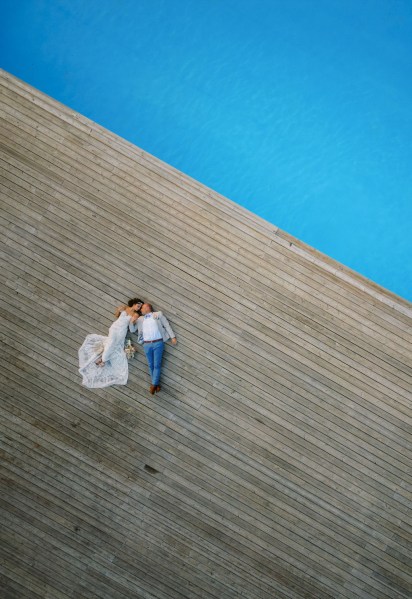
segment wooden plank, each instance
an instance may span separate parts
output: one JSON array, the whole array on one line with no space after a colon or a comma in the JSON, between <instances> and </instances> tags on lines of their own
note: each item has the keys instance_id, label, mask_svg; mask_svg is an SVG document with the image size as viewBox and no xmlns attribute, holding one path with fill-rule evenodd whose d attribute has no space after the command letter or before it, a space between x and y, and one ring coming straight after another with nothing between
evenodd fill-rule
<instances>
[{"instance_id":1,"label":"wooden plank","mask_svg":"<svg viewBox=\"0 0 412 599\"><path fill-rule=\"evenodd\" d=\"M308 447L308 445L306 445L305 448L306 451L309 452L310 455L311 451ZM397 481L398 480L397 476L394 476L393 479L395 481ZM378 476L377 480L380 484L380 479ZM391 478L391 475L388 474L388 477ZM294 451L292 449L292 447L290 451ZM298 439L296 439L295 444L297 440ZM227 432L229 432L228 430ZM244 434L246 434L245 432Z\"/></svg>"}]
</instances>

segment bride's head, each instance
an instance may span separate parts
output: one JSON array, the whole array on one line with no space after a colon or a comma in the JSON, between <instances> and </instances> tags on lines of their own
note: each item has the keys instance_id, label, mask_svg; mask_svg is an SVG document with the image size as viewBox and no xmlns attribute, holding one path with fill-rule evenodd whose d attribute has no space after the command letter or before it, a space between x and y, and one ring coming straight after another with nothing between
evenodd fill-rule
<instances>
[{"instance_id":1,"label":"bride's head","mask_svg":"<svg viewBox=\"0 0 412 599\"><path fill-rule=\"evenodd\" d=\"M140 309L143 304L142 300L141 300L137 298L133 298L129 300L128 299L127 305L123 304L117 307L115 310L114 314L116 319L119 317L122 312L128 309L128 311L133 311L139 314L140 316Z\"/></svg>"},{"instance_id":2,"label":"bride's head","mask_svg":"<svg viewBox=\"0 0 412 599\"><path fill-rule=\"evenodd\" d=\"M140 313L140 310L143 304L142 300L141 300L138 298L133 298L129 300L128 301L128 307L133 309L135 312Z\"/></svg>"}]
</instances>

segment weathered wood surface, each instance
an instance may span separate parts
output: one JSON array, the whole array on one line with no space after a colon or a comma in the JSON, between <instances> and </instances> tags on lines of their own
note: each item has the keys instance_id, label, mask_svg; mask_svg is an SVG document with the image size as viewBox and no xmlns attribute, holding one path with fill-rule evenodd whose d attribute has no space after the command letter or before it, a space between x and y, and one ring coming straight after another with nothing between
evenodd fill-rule
<instances>
[{"instance_id":1,"label":"weathered wood surface","mask_svg":"<svg viewBox=\"0 0 412 599\"><path fill-rule=\"evenodd\" d=\"M280 230L2 71L1 76L0 150L2 262L1 283L2 350L2 535L0 580L5 598L44 598L247 599L348 598L404 599L412 595L411 548L411 305L299 242ZM148 395L148 375L142 351L131 364L129 385L94 391L81 388L76 352L88 332L106 333L115 304L135 295L145 297L168 315L179 337L177 348L167 347L161 396Z\"/></svg>"}]
</instances>

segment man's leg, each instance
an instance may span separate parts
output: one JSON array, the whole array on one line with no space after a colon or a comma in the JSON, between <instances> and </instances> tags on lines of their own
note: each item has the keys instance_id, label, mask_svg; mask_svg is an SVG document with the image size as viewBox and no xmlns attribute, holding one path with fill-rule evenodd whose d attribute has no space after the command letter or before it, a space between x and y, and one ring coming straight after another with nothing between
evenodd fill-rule
<instances>
[{"instance_id":1,"label":"man's leg","mask_svg":"<svg viewBox=\"0 0 412 599\"><path fill-rule=\"evenodd\" d=\"M155 344L152 344L148 343L143 345L144 350L146 357L148 363L151 380L153 381L154 358L153 345Z\"/></svg>"},{"instance_id":2,"label":"man's leg","mask_svg":"<svg viewBox=\"0 0 412 599\"><path fill-rule=\"evenodd\" d=\"M164 348L164 342L160 341L153 344L153 366L152 383L156 388L160 383L161 367Z\"/></svg>"}]
</instances>

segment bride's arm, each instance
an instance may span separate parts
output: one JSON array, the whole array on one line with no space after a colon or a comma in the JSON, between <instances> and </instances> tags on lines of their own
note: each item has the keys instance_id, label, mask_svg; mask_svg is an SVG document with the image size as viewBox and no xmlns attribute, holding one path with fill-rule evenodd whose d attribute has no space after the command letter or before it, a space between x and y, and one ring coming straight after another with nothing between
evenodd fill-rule
<instances>
[{"instance_id":1,"label":"bride's arm","mask_svg":"<svg viewBox=\"0 0 412 599\"><path fill-rule=\"evenodd\" d=\"M135 313L137 314L132 315L129 325L129 330L131 333L135 333L137 332L139 327L138 326L139 314Z\"/></svg>"},{"instance_id":2,"label":"bride's arm","mask_svg":"<svg viewBox=\"0 0 412 599\"><path fill-rule=\"evenodd\" d=\"M115 309L114 313L116 320L120 315L120 313L124 311L126 309L126 305L120 305Z\"/></svg>"}]
</instances>

